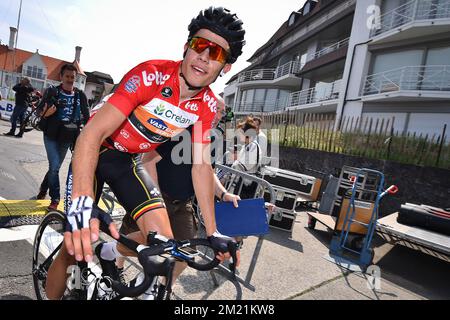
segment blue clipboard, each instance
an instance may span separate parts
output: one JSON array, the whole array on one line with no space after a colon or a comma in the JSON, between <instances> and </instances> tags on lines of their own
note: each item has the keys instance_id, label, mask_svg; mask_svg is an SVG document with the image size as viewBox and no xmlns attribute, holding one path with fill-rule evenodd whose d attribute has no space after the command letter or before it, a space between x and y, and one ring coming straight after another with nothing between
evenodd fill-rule
<instances>
[{"instance_id":1,"label":"blue clipboard","mask_svg":"<svg viewBox=\"0 0 450 320\"><path fill-rule=\"evenodd\" d=\"M264 199L261 199L248 199L239 201L239 207L235 208L232 202L219 202L215 204L216 223L218 231L223 234L229 236L257 236L269 233L269 228Z\"/></svg>"}]
</instances>

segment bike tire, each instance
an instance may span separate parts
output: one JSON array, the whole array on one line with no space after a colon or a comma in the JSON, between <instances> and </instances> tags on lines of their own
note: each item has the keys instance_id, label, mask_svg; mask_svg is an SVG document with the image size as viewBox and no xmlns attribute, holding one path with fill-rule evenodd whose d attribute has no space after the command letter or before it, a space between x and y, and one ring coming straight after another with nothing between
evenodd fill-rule
<instances>
[{"instance_id":1,"label":"bike tire","mask_svg":"<svg viewBox=\"0 0 450 320\"><path fill-rule=\"evenodd\" d=\"M189 242L192 247L196 249L199 255L192 260L188 260L187 263L190 267L200 271L207 271L212 269L216 267L220 262L216 257L217 252L213 249L209 240L205 239L191 239Z\"/></svg>"},{"instance_id":2,"label":"bike tire","mask_svg":"<svg viewBox=\"0 0 450 320\"><path fill-rule=\"evenodd\" d=\"M50 211L44 218L40 224L36 233L33 246L32 272L33 280L33 284L37 300L48 300L48 299L45 293L45 285L48 270L61 245L63 245L63 238L65 221L65 217L63 213L58 211Z\"/></svg>"}]
</instances>

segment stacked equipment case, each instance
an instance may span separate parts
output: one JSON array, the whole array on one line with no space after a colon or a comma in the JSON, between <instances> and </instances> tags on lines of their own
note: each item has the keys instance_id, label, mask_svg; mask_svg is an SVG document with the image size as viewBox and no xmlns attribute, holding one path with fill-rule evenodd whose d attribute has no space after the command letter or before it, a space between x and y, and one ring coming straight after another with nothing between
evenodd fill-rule
<instances>
[{"instance_id":1,"label":"stacked equipment case","mask_svg":"<svg viewBox=\"0 0 450 320\"><path fill-rule=\"evenodd\" d=\"M316 201L318 197L322 182L321 179L291 171L290 171L267 166L261 169L262 178L272 185L276 194L276 201L275 205L279 209L277 213L271 215L269 223L271 227L290 232L292 231L296 217L296 208L301 201ZM265 193L264 197L267 201L269 194Z\"/></svg>"}]
</instances>

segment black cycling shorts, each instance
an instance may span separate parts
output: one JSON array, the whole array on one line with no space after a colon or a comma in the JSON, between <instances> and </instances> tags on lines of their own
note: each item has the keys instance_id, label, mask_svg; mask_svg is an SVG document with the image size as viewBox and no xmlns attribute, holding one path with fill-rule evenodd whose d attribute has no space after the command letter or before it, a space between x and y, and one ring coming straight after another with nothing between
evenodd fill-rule
<instances>
[{"instance_id":1,"label":"black cycling shorts","mask_svg":"<svg viewBox=\"0 0 450 320\"><path fill-rule=\"evenodd\" d=\"M140 155L134 155L110 149L102 146L100 152L97 168L95 173L94 190L96 197L96 202L98 202L102 193L104 183L108 184L119 202L130 215L132 219L136 221L148 212L158 209L165 208L164 202L160 192L148 174L143 167L140 159Z\"/></svg>"}]
</instances>

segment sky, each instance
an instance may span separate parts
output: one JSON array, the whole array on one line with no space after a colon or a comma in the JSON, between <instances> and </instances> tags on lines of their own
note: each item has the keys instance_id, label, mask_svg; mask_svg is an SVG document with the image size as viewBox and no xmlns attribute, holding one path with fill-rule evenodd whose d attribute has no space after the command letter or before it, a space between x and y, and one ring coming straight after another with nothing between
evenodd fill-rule
<instances>
[{"instance_id":1,"label":"sky","mask_svg":"<svg viewBox=\"0 0 450 320\"><path fill-rule=\"evenodd\" d=\"M283 0L279 1L267 0L252 1L234 0L166 0L162 1L140 0L121 1L117 0L70 0L66 1L52 0L23 0L17 48L33 52L39 49L40 54L70 61L74 60L76 46L82 46L81 65L84 71L98 71L110 74L117 84L127 71L144 61L154 59L182 60L183 48L188 34L187 27L192 19L203 9L211 5L227 7L243 20L246 33L246 44L243 50L243 54L233 66L231 71L211 86L216 93L222 92L227 81L235 74L249 65L247 61L259 47L267 41L289 17L292 11L296 11L302 7L305 0ZM0 0L0 39L2 44L9 44L9 26L17 26L20 0Z\"/></svg>"}]
</instances>

